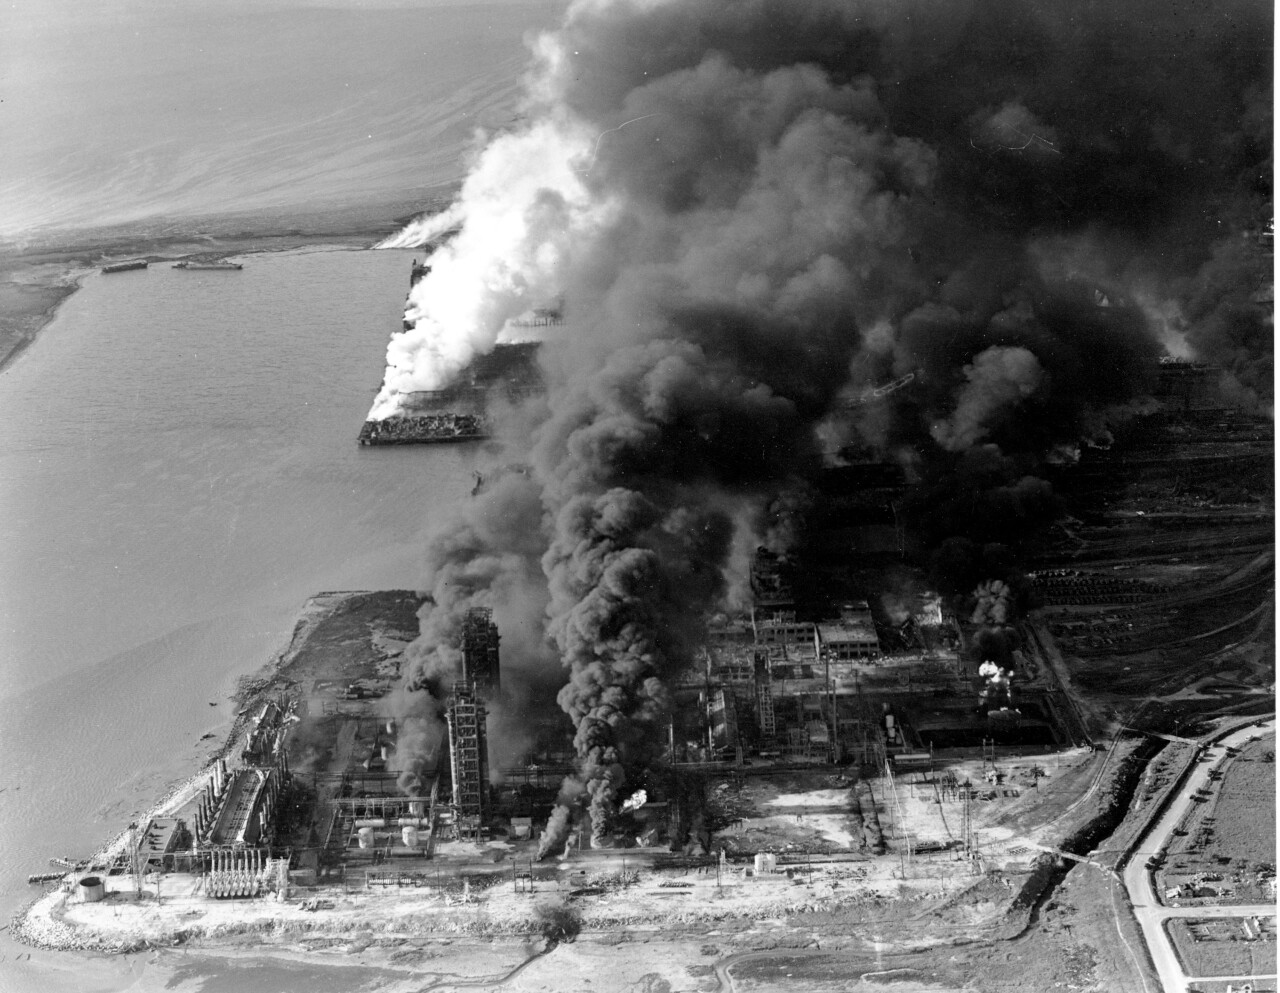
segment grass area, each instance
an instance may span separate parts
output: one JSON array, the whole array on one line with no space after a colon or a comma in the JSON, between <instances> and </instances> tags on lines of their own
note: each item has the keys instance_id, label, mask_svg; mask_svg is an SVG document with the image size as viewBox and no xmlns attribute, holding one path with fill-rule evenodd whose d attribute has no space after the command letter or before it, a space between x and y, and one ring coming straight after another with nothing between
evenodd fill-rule
<instances>
[{"instance_id":1,"label":"grass area","mask_svg":"<svg viewBox=\"0 0 1280 993\"><path fill-rule=\"evenodd\" d=\"M1214 903L1237 904L1273 901L1274 897L1267 880L1274 879L1276 835L1275 739L1273 735L1247 744L1225 769L1221 778L1213 781L1172 837L1166 864L1157 879L1162 888L1184 887L1184 897L1210 898Z\"/></svg>"},{"instance_id":2,"label":"grass area","mask_svg":"<svg viewBox=\"0 0 1280 993\"><path fill-rule=\"evenodd\" d=\"M1234 859L1273 864L1276 847L1276 776L1274 758L1275 740L1272 736L1246 745L1227 771L1212 807L1212 814L1217 824L1215 839L1205 854L1212 856L1229 855Z\"/></svg>"},{"instance_id":3,"label":"grass area","mask_svg":"<svg viewBox=\"0 0 1280 993\"><path fill-rule=\"evenodd\" d=\"M1274 974L1277 966L1274 918L1270 927L1264 927L1261 937L1250 939L1249 934L1258 935L1258 929L1247 929L1240 919L1215 919L1209 920L1177 919L1169 922L1166 926L1185 971L1190 975L1225 976L1237 975Z\"/></svg>"}]
</instances>

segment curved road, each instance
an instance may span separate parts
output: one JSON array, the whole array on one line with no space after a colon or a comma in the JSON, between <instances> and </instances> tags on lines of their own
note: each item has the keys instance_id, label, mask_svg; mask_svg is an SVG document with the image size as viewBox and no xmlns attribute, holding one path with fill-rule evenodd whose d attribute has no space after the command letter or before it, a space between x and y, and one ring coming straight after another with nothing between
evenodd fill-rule
<instances>
[{"instance_id":1,"label":"curved road","mask_svg":"<svg viewBox=\"0 0 1280 993\"><path fill-rule=\"evenodd\" d=\"M1212 979L1237 983L1263 979L1275 979L1276 975L1211 977L1190 977L1185 973L1165 929L1165 922L1174 918L1276 916L1276 905L1169 908L1161 904L1154 888L1154 876L1146 867L1147 860L1164 849L1172 833L1193 805L1195 792L1211 786L1210 772L1219 768L1228 760L1227 747L1240 747L1253 736L1275 734L1275 717L1260 726L1250 725L1226 735L1219 741L1206 747L1204 755L1196 764L1183 787L1134 853L1124 870L1122 878L1165 993L1185 993L1191 981Z\"/></svg>"}]
</instances>

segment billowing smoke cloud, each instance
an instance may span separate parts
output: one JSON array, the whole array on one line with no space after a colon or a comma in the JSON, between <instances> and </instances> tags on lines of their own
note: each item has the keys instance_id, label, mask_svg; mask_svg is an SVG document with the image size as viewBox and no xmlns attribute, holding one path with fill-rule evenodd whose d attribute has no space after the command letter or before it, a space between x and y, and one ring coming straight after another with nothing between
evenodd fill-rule
<instances>
[{"instance_id":1,"label":"billowing smoke cloud","mask_svg":"<svg viewBox=\"0 0 1280 993\"><path fill-rule=\"evenodd\" d=\"M405 727L397 742L397 762L400 769L418 772L434 754L443 730L443 713L454 682L461 677L461 632L467 612L474 607L491 608L502 636L503 692L554 697L554 692L537 694L537 678L529 678L528 669L547 669L548 655L540 627L548 596L538 561L545 548L539 488L524 474L494 469L477 497L453 514L430 543L422 588L431 599L419 611L420 635L406 648L401 682L388 713ZM495 771L513 766L526 741L505 695L490 701L490 735Z\"/></svg>"},{"instance_id":2,"label":"billowing smoke cloud","mask_svg":"<svg viewBox=\"0 0 1280 993\"><path fill-rule=\"evenodd\" d=\"M1035 355L1025 348L993 346L980 353L963 371L967 382L959 391L957 407L948 419L935 425L931 433L938 444L949 451L964 451L987 434L989 421L998 414L1012 410L1017 403L1033 394L1042 382L1043 372Z\"/></svg>"},{"instance_id":3,"label":"billowing smoke cloud","mask_svg":"<svg viewBox=\"0 0 1280 993\"><path fill-rule=\"evenodd\" d=\"M1238 390L1238 399L1250 405L1261 402L1269 406L1273 387L1273 294L1270 290L1271 255L1248 238L1236 237L1215 244L1211 257L1197 273L1193 291L1184 308L1190 324L1186 339L1196 353L1220 365Z\"/></svg>"},{"instance_id":4,"label":"billowing smoke cloud","mask_svg":"<svg viewBox=\"0 0 1280 993\"><path fill-rule=\"evenodd\" d=\"M413 287L405 317L413 328L393 336L388 349L385 379L369 416L378 420L397 412L406 393L445 387L480 350L490 350L508 321L557 295L567 255L575 242L584 238L609 207L589 199L574 165L590 144L582 124L547 117L524 131L500 136L487 148L463 186L456 206L412 226L389 243L416 242L426 233L442 233L463 220L460 231L426 258L431 271Z\"/></svg>"},{"instance_id":5,"label":"billowing smoke cloud","mask_svg":"<svg viewBox=\"0 0 1280 993\"><path fill-rule=\"evenodd\" d=\"M974 624L1004 625L1010 621L1011 602L1011 591L1006 583L998 579L981 583L973 592L974 606L970 621Z\"/></svg>"},{"instance_id":6,"label":"billowing smoke cloud","mask_svg":"<svg viewBox=\"0 0 1280 993\"><path fill-rule=\"evenodd\" d=\"M525 127L491 143L461 191L461 232L435 254L409 305L413 330L393 339L375 417L394 412L403 393L440 386L527 308L563 298L565 318L542 351L549 396L510 430L533 438L529 477L507 483L518 528L495 526L485 497L432 550L428 584L436 601L413 653L420 686L431 686L450 670L450 632L465 604L544 596L548 634L569 677L558 699L575 724L579 764L544 839L545 853L559 846L586 804L593 840L602 841L631 774L652 756L670 677L688 663L707 615L722 603L743 547L763 537L769 502L802 488L819 464L816 424L905 462L925 493L962 495L917 504L921 532L936 543L988 517L976 540L1004 541L1012 520L1031 526L1053 512L1052 492L1035 474L1045 456L1095 436L1149 384L1162 345L1128 287L1186 303L1189 342L1208 335L1226 292L1191 306L1239 176L1267 152L1241 138L1246 110L1257 115L1268 67L1270 11L1256 2L1177 10L1148 3L1056 7L1021 3L659 0L579 0L558 32L538 40ZM837 401L890 382L903 385L838 414Z\"/></svg>"}]
</instances>

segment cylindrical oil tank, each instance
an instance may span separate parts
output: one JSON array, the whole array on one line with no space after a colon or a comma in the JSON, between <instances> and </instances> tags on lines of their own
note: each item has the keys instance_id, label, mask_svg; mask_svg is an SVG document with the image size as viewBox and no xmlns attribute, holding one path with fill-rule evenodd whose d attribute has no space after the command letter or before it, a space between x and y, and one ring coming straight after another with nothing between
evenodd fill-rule
<instances>
[{"instance_id":1,"label":"cylindrical oil tank","mask_svg":"<svg viewBox=\"0 0 1280 993\"><path fill-rule=\"evenodd\" d=\"M354 821L355 828L383 828L387 826L387 822L385 818L361 818Z\"/></svg>"},{"instance_id":2,"label":"cylindrical oil tank","mask_svg":"<svg viewBox=\"0 0 1280 993\"><path fill-rule=\"evenodd\" d=\"M364 849L372 848L374 841L374 832L372 827L360 827L357 832L359 848Z\"/></svg>"},{"instance_id":3,"label":"cylindrical oil tank","mask_svg":"<svg viewBox=\"0 0 1280 993\"><path fill-rule=\"evenodd\" d=\"M396 733L396 723L394 719L389 719L385 725L386 734L393 735Z\"/></svg>"},{"instance_id":4,"label":"cylindrical oil tank","mask_svg":"<svg viewBox=\"0 0 1280 993\"><path fill-rule=\"evenodd\" d=\"M421 828L426 826L426 819L419 817L401 817L396 820L399 827L412 826Z\"/></svg>"},{"instance_id":5,"label":"cylindrical oil tank","mask_svg":"<svg viewBox=\"0 0 1280 993\"><path fill-rule=\"evenodd\" d=\"M411 848L417 847L419 842L419 832L417 827L413 825L405 825L402 829L402 837L404 845Z\"/></svg>"},{"instance_id":6,"label":"cylindrical oil tank","mask_svg":"<svg viewBox=\"0 0 1280 993\"><path fill-rule=\"evenodd\" d=\"M776 856L771 853L757 853L754 858L754 871L756 876L775 873L776 869Z\"/></svg>"},{"instance_id":7,"label":"cylindrical oil tank","mask_svg":"<svg viewBox=\"0 0 1280 993\"><path fill-rule=\"evenodd\" d=\"M103 900L105 896L105 887L102 878L97 876L85 876L80 881L80 889L84 902L97 902Z\"/></svg>"},{"instance_id":8,"label":"cylindrical oil tank","mask_svg":"<svg viewBox=\"0 0 1280 993\"><path fill-rule=\"evenodd\" d=\"M381 756L384 761L386 761L390 759L393 746L389 743L384 742L381 746Z\"/></svg>"}]
</instances>

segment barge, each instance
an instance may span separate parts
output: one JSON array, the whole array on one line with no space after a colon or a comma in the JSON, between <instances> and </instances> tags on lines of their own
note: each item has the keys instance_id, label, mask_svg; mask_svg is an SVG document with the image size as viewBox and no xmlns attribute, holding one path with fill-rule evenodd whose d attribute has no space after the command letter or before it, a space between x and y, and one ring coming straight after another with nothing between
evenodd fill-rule
<instances>
[{"instance_id":1,"label":"barge","mask_svg":"<svg viewBox=\"0 0 1280 993\"><path fill-rule=\"evenodd\" d=\"M173 268L181 269L196 270L237 271L243 269L243 264L227 261L200 261L185 260L174 263Z\"/></svg>"},{"instance_id":2,"label":"barge","mask_svg":"<svg viewBox=\"0 0 1280 993\"><path fill-rule=\"evenodd\" d=\"M147 260L131 260L122 262L114 263L103 266L101 270L104 273L115 273L148 268L149 264Z\"/></svg>"}]
</instances>

